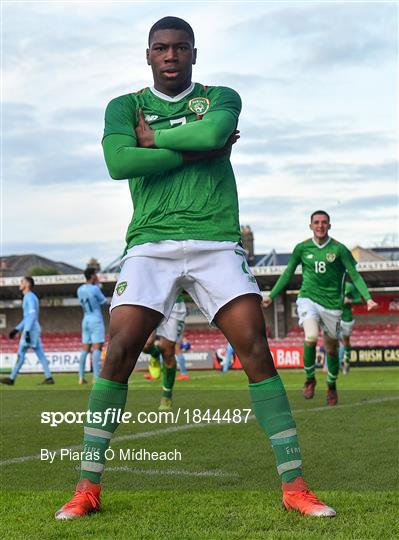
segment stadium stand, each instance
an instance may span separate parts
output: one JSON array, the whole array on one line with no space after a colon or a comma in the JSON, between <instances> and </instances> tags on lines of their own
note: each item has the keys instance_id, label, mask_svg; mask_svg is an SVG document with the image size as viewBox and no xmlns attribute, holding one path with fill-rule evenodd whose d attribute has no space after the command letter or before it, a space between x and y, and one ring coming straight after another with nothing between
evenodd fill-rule
<instances>
[{"instance_id":1,"label":"stadium stand","mask_svg":"<svg viewBox=\"0 0 399 540\"><path fill-rule=\"evenodd\" d=\"M21 319L21 301L18 287L21 277L28 274L31 269L44 269L43 275L35 275L35 290L40 299L40 319L43 330L42 340L45 351L54 356L61 365L63 361L62 354L70 361L71 353L76 356L81 348L81 309L75 292L84 279L81 270L66 263L54 261L32 254L28 255L3 257L0 262L2 273L0 280L0 349L7 364L0 367L6 369L15 362L18 340L9 340L8 333ZM367 313L364 306L357 306L354 312L356 323L352 337L352 346L365 349L376 348L382 350L390 348L389 356L399 361L399 248L379 248L365 249L358 246L352 250L360 261L358 268L380 306L378 312ZM273 303L273 308L265 311L265 322L271 347L283 349L302 348L304 335L299 327L295 307L295 300L301 280L299 268L290 284L289 290ZM253 249L253 233L249 227L244 227L242 232L252 269L262 291L266 295L283 271L290 255L273 251L268 254L256 255ZM219 330L210 328L201 312L187 296L188 304L186 335L196 353L212 355L218 350L225 348L226 340ZM117 279L119 259L110 264L101 272L98 260L90 259L89 266L96 266L104 294L110 299ZM54 274L48 275L49 269L55 269ZM108 318L106 309L103 314Z\"/></svg>"},{"instance_id":2,"label":"stadium stand","mask_svg":"<svg viewBox=\"0 0 399 540\"><path fill-rule=\"evenodd\" d=\"M369 325L355 326L352 335L351 341L353 346L399 346L399 325L393 324L382 325L377 324ZM226 339L220 331L212 329L208 330L204 329L198 330L192 329L186 331L185 335L191 344L192 350L199 351L213 351L226 346ZM66 333L43 333L42 340L45 350L55 351L80 350L81 338L79 333ZM269 342L270 346L303 346L303 333L302 328L298 327L292 329L285 338L277 339L269 338ZM0 334L0 349L5 352L14 353L18 350L18 341L10 340L5 334ZM320 335L320 345L322 343Z\"/></svg>"}]
</instances>

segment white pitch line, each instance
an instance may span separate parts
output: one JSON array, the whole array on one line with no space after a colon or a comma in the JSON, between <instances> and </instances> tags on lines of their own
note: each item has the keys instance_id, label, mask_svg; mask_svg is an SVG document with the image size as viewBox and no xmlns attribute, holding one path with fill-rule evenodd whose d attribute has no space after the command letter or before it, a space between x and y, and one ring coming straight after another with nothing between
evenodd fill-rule
<instances>
[{"instance_id":1,"label":"white pitch line","mask_svg":"<svg viewBox=\"0 0 399 540\"><path fill-rule=\"evenodd\" d=\"M167 434L179 432L191 429L208 427L214 425L229 425L232 423L224 422L206 422L202 423L196 423L180 425L166 428L132 434L123 435L112 438L112 443L129 440L136 440L149 438ZM292 410L294 414L313 412L318 412L330 410L333 411L337 409L348 408L399 400L399 396L395 397L390 397L371 400L365 400L349 404L337 405L333 407L327 406ZM41 460L41 454L34 454L36 455L23 456L0 461L0 466L4 466L19 463L37 460ZM81 450L83 444L81 444L66 448L72 451ZM252 420L255 418L252 414L247 420ZM60 449L55 451L57 456L60 452Z\"/></svg>"},{"instance_id":2,"label":"white pitch line","mask_svg":"<svg viewBox=\"0 0 399 540\"><path fill-rule=\"evenodd\" d=\"M106 472L127 472L135 474L140 474L152 476L164 475L169 476L178 476L201 477L239 477L238 473L226 473L222 471L195 471L167 469L137 469L132 467L124 466L115 466L111 467L106 467Z\"/></svg>"}]
</instances>

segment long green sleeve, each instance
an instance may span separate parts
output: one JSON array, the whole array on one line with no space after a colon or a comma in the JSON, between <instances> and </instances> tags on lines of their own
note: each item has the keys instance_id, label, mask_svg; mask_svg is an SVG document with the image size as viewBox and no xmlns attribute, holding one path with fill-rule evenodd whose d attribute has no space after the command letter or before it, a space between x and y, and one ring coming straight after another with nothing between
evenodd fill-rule
<instances>
[{"instance_id":1,"label":"long green sleeve","mask_svg":"<svg viewBox=\"0 0 399 540\"><path fill-rule=\"evenodd\" d=\"M354 305L363 304L363 300L361 295L359 292L351 282L346 282L345 287L344 296L349 298L351 301L351 305Z\"/></svg>"},{"instance_id":2,"label":"long green sleeve","mask_svg":"<svg viewBox=\"0 0 399 540\"><path fill-rule=\"evenodd\" d=\"M219 111L208 112L201 120L189 123L169 129L154 130L154 141L157 148L181 151L203 151L223 148L235 128L237 124L237 119L234 114L227 110L217 110Z\"/></svg>"},{"instance_id":3,"label":"long green sleeve","mask_svg":"<svg viewBox=\"0 0 399 540\"><path fill-rule=\"evenodd\" d=\"M356 263L348 249L343 249L341 255L341 259L354 285L361 295L366 301L372 298L369 292L366 284L364 280L355 267Z\"/></svg>"},{"instance_id":4,"label":"long green sleeve","mask_svg":"<svg viewBox=\"0 0 399 540\"><path fill-rule=\"evenodd\" d=\"M105 161L110 175L113 179L118 180L139 177L158 173L181 166L183 163L183 158L181 153L170 150L162 149L150 149L137 147L135 138L131 136L120 134L113 134L105 137L102 143Z\"/></svg>"},{"instance_id":5,"label":"long green sleeve","mask_svg":"<svg viewBox=\"0 0 399 540\"><path fill-rule=\"evenodd\" d=\"M287 267L272 289L270 293L270 297L272 300L281 293L283 292L288 285L299 263L301 262L300 249L299 245L297 245L294 250L288 262Z\"/></svg>"}]
</instances>

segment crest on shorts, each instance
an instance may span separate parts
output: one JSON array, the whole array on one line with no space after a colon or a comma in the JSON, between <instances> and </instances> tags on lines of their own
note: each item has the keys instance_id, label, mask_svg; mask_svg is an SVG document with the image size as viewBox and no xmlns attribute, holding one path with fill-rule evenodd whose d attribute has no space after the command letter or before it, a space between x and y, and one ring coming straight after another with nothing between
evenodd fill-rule
<instances>
[{"instance_id":1,"label":"crest on shorts","mask_svg":"<svg viewBox=\"0 0 399 540\"><path fill-rule=\"evenodd\" d=\"M116 287L116 292L118 296L121 296L127 288L128 284L126 281L122 281L124 282L120 282Z\"/></svg>"},{"instance_id":2,"label":"crest on shorts","mask_svg":"<svg viewBox=\"0 0 399 540\"><path fill-rule=\"evenodd\" d=\"M188 104L188 108L193 112L196 114L201 116L205 114L209 109L210 105L210 101L208 98L202 97L197 97L191 99Z\"/></svg>"},{"instance_id":3,"label":"crest on shorts","mask_svg":"<svg viewBox=\"0 0 399 540\"><path fill-rule=\"evenodd\" d=\"M327 253L326 256L326 260L331 263L335 261L336 257L336 254L334 253Z\"/></svg>"}]
</instances>

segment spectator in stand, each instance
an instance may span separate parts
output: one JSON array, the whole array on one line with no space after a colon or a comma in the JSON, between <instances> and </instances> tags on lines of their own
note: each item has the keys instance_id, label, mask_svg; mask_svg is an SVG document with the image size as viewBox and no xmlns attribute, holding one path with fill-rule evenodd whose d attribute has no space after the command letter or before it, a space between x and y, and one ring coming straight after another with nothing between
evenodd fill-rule
<instances>
[{"instance_id":1,"label":"spectator in stand","mask_svg":"<svg viewBox=\"0 0 399 540\"><path fill-rule=\"evenodd\" d=\"M190 380L186 367L185 361L185 357L184 353L189 351L192 346L184 334L180 344L175 348L177 349L176 353L176 357L180 373L176 380Z\"/></svg>"},{"instance_id":2,"label":"spectator in stand","mask_svg":"<svg viewBox=\"0 0 399 540\"><path fill-rule=\"evenodd\" d=\"M32 277L27 276L21 279L19 290L23 293L23 300L22 304L23 310L23 319L9 334L10 339L14 339L17 334L21 333L18 351L17 360L10 377L0 379L0 383L8 385L14 385L15 380L21 368L25 361L25 355L29 348L33 349L43 367L45 378L42 384L54 384L48 361L43 349L41 341L41 328L39 322L39 300L35 293L33 293L34 281Z\"/></svg>"}]
</instances>

